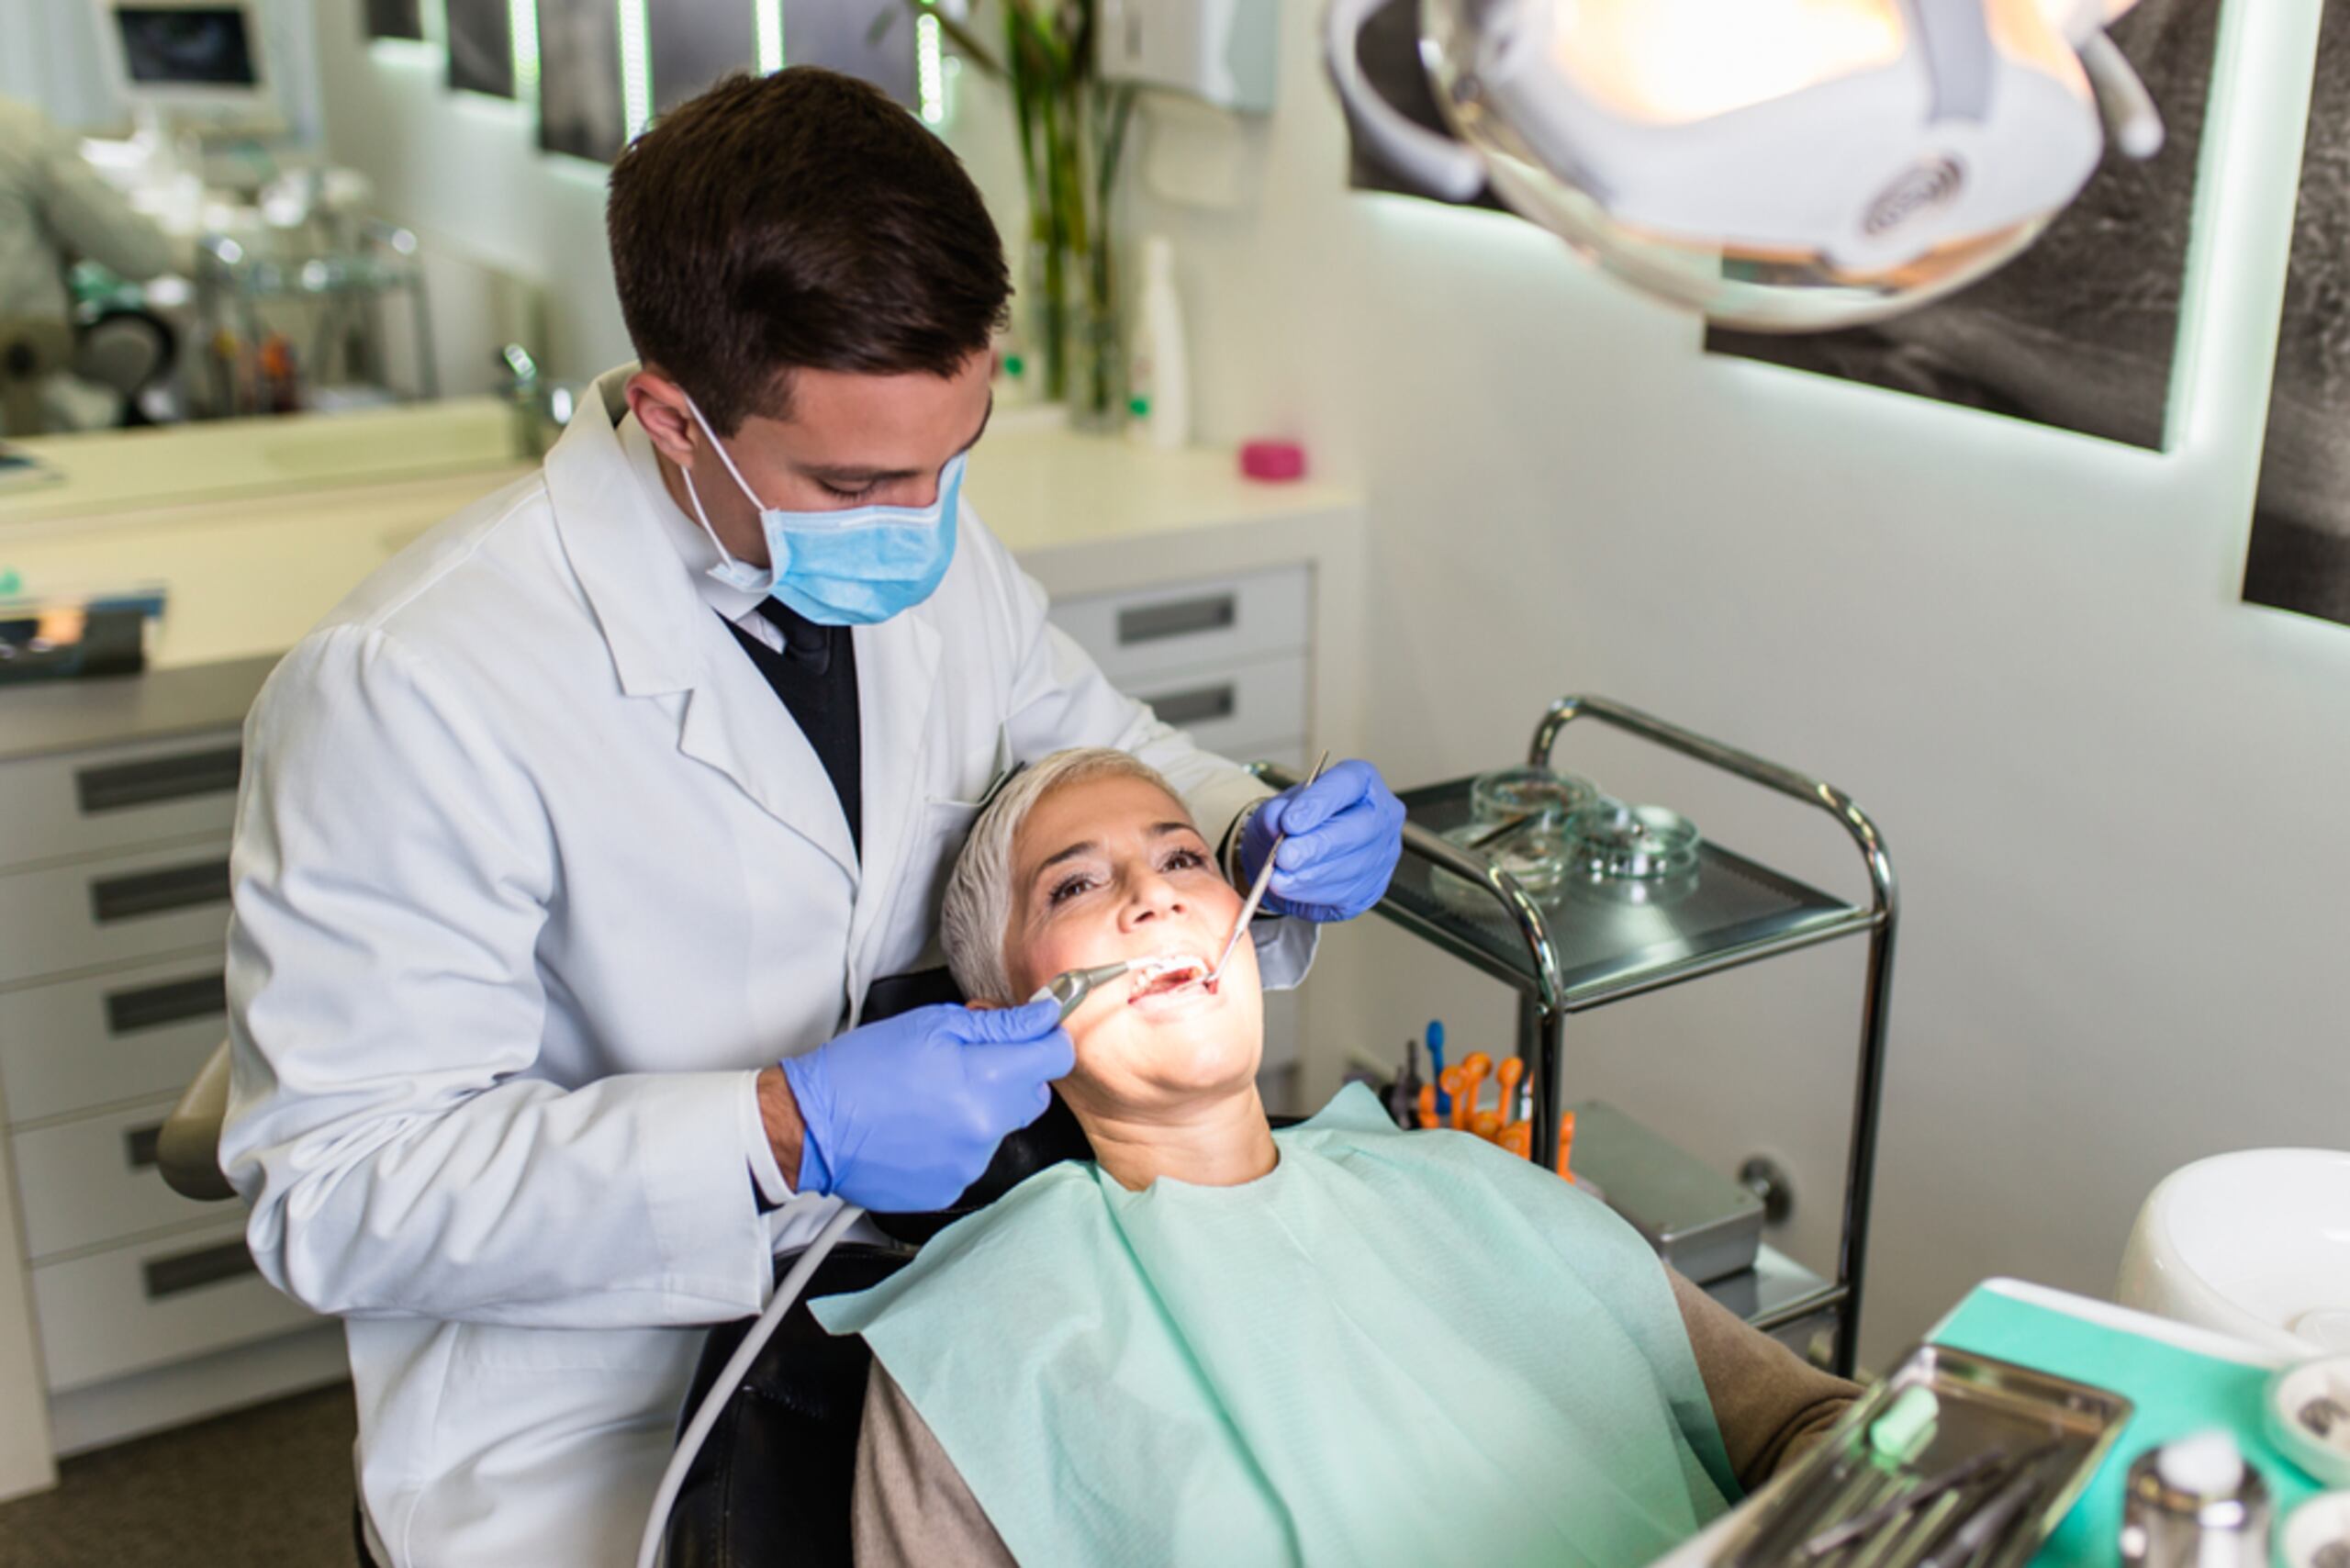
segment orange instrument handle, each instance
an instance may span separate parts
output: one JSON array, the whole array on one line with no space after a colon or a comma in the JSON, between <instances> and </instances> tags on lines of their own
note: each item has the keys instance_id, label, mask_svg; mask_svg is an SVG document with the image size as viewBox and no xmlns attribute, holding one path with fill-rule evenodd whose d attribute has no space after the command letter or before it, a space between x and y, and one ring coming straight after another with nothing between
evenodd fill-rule
<instances>
[{"instance_id":1,"label":"orange instrument handle","mask_svg":"<svg viewBox=\"0 0 2350 1568\"><path fill-rule=\"evenodd\" d=\"M1526 1064L1522 1058L1512 1057L1504 1059L1498 1066L1497 1074L1500 1090L1500 1111L1505 1122L1515 1118L1516 1114L1516 1098L1524 1076Z\"/></svg>"},{"instance_id":2,"label":"orange instrument handle","mask_svg":"<svg viewBox=\"0 0 2350 1568\"><path fill-rule=\"evenodd\" d=\"M1561 1177L1571 1182L1574 1180L1571 1168L1571 1154L1575 1127L1575 1114L1572 1110L1561 1113L1556 1173Z\"/></svg>"},{"instance_id":3,"label":"orange instrument handle","mask_svg":"<svg viewBox=\"0 0 2350 1568\"><path fill-rule=\"evenodd\" d=\"M1472 1116L1469 1129L1478 1137L1490 1141L1497 1141L1504 1126L1504 1118L1498 1111L1480 1111Z\"/></svg>"},{"instance_id":4,"label":"orange instrument handle","mask_svg":"<svg viewBox=\"0 0 2350 1568\"><path fill-rule=\"evenodd\" d=\"M1520 1120L1505 1126L1496 1141L1506 1151L1519 1158L1531 1159L1532 1130L1530 1121Z\"/></svg>"},{"instance_id":5,"label":"orange instrument handle","mask_svg":"<svg viewBox=\"0 0 2350 1568\"><path fill-rule=\"evenodd\" d=\"M1463 1070L1459 1065L1447 1067L1440 1075L1439 1081L1445 1095L1450 1099L1449 1120L1438 1124L1457 1127L1462 1125L1465 1101L1463 1092L1466 1081Z\"/></svg>"},{"instance_id":6,"label":"orange instrument handle","mask_svg":"<svg viewBox=\"0 0 2350 1568\"><path fill-rule=\"evenodd\" d=\"M1423 1129L1432 1129L1438 1126L1437 1100L1437 1086L1424 1081L1418 1092L1416 1113L1417 1126Z\"/></svg>"},{"instance_id":7,"label":"orange instrument handle","mask_svg":"<svg viewBox=\"0 0 2350 1568\"><path fill-rule=\"evenodd\" d=\"M1491 1058L1483 1053L1472 1053L1461 1062L1463 1090L1454 1094L1453 1126L1466 1130L1472 1126L1483 1081L1492 1065Z\"/></svg>"}]
</instances>

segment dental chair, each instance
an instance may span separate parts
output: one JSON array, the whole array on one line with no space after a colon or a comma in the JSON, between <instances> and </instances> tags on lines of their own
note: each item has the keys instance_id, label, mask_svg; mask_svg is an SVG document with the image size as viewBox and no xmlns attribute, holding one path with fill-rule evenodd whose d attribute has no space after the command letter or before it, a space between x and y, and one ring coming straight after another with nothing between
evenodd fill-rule
<instances>
[{"instance_id":1,"label":"dental chair","mask_svg":"<svg viewBox=\"0 0 2350 1568\"><path fill-rule=\"evenodd\" d=\"M854 1471L872 1353L860 1337L833 1338L815 1320L807 1305L811 1298L856 1292L884 1281L912 1260L920 1246L954 1221L988 1205L1031 1174L1067 1159L1091 1159L1091 1149L1075 1118L1057 1094L1044 1117L1005 1140L987 1171L948 1210L931 1215L867 1216L895 1245L843 1243L828 1257L756 1360L694 1462L669 1519L665 1546L666 1568L850 1568ZM711 1328L681 1413L680 1429L699 1406L751 1325L748 1319ZM777 1259L778 1281L794 1260Z\"/></svg>"}]
</instances>

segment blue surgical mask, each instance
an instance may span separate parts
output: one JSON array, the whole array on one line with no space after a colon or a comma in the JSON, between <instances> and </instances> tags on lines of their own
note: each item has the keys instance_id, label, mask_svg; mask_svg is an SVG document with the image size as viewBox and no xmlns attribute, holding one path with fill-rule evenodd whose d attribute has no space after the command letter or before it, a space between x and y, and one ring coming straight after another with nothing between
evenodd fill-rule
<instances>
[{"instance_id":1,"label":"blue surgical mask","mask_svg":"<svg viewBox=\"0 0 2350 1568\"><path fill-rule=\"evenodd\" d=\"M870 505L837 510L803 512L767 508L762 503L690 398L688 406L744 497L758 510L771 566L759 568L732 556L711 526L688 470L680 468L699 524L721 555L710 576L741 591L769 595L815 624L864 625L878 623L925 601L937 588L952 561L957 543L958 497L967 459L959 454L942 469L934 503L921 508Z\"/></svg>"}]
</instances>

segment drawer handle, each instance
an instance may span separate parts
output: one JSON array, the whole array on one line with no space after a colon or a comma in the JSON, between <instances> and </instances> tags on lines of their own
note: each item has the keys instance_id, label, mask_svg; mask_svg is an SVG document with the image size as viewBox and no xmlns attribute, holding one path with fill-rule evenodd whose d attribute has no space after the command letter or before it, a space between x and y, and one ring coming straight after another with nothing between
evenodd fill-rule
<instances>
[{"instance_id":1,"label":"drawer handle","mask_svg":"<svg viewBox=\"0 0 2350 1568\"><path fill-rule=\"evenodd\" d=\"M238 787L241 748L233 745L77 770L74 777L79 811L87 815L211 794L232 792Z\"/></svg>"},{"instance_id":2,"label":"drawer handle","mask_svg":"<svg viewBox=\"0 0 2350 1568\"><path fill-rule=\"evenodd\" d=\"M230 889L229 868L226 859L189 866L175 867L92 881L90 889L93 917L99 924L229 901Z\"/></svg>"},{"instance_id":3,"label":"drawer handle","mask_svg":"<svg viewBox=\"0 0 2350 1568\"><path fill-rule=\"evenodd\" d=\"M1147 704L1163 722L1180 728L1231 718L1237 709L1237 684L1228 682L1218 686L1200 688L1169 693L1147 700Z\"/></svg>"},{"instance_id":4,"label":"drawer handle","mask_svg":"<svg viewBox=\"0 0 2350 1568\"><path fill-rule=\"evenodd\" d=\"M104 1002L108 1031L117 1036L196 1018L222 1014L226 1012L225 973L216 973L105 994Z\"/></svg>"},{"instance_id":5,"label":"drawer handle","mask_svg":"<svg viewBox=\"0 0 2350 1568\"><path fill-rule=\"evenodd\" d=\"M126 1130L123 1136L129 1165L134 1170L153 1168L158 1162L158 1145L164 1124L157 1123L152 1125Z\"/></svg>"},{"instance_id":6,"label":"drawer handle","mask_svg":"<svg viewBox=\"0 0 2350 1568\"><path fill-rule=\"evenodd\" d=\"M1229 628L1237 623L1237 593L1227 592L1119 610L1116 620L1116 635L1119 645L1126 646Z\"/></svg>"},{"instance_id":7,"label":"drawer handle","mask_svg":"<svg viewBox=\"0 0 2350 1568\"><path fill-rule=\"evenodd\" d=\"M146 1296L153 1301L208 1285L259 1271L243 1240L240 1239L196 1250L148 1260L141 1264Z\"/></svg>"}]
</instances>

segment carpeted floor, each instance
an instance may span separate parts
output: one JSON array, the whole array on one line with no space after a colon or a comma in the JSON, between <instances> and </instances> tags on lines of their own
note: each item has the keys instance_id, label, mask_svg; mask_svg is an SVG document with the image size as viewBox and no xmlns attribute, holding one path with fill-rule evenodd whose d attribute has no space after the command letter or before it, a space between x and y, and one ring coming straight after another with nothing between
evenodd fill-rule
<instances>
[{"instance_id":1,"label":"carpeted floor","mask_svg":"<svg viewBox=\"0 0 2350 1568\"><path fill-rule=\"evenodd\" d=\"M351 1451L356 1422L349 1386L336 1385L67 1460L55 1490L0 1505L0 1563L9 1568L349 1568L352 1562Z\"/></svg>"}]
</instances>

